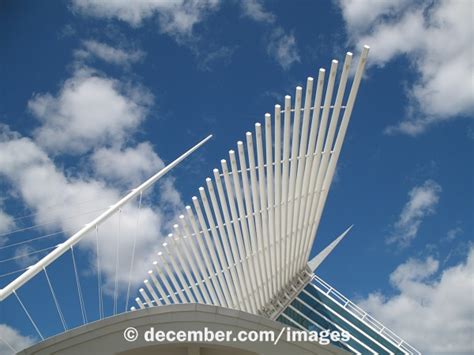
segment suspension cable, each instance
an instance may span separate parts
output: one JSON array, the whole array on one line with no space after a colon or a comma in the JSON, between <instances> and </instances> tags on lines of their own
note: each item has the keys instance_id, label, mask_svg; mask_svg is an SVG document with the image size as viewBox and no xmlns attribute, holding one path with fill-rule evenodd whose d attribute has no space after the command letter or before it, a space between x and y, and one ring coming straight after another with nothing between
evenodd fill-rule
<instances>
[{"instance_id":1,"label":"suspension cable","mask_svg":"<svg viewBox=\"0 0 474 355\"><path fill-rule=\"evenodd\" d=\"M81 312L83 320L83 324L85 324L88 322L87 317L87 315L83 298L81 286L79 276L77 269L74 252L73 246L71 246L70 251L71 249L72 260L75 274L76 284L78 292L79 301L81 309Z\"/></svg>"},{"instance_id":2,"label":"suspension cable","mask_svg":"<svg viewBox=\"0 0 474 355\"><path fill-rule=\"evenodd\" d=\"M59 244L51 247L44 248L39 250L35 250L29 253L22 254L9 258L1 260L0 259L0 263L2 263L6 262L23 258L49 250L56 248Z\"/></svg>"},{"instance_id":3,"label":"suspension cable","mask_svg":"<svg viewBox=\"0 0 474 355\"><path fill-rule=\"evenodd\" d=\"M13 351L13 355L14 354L18 353L18 349L17 351L14 347L1 337L0 338L0 342L3 342L9 349Z\"/></svg>"},{"instance_id":4,"label":"suspension cable","mask_svg":"<svg viewBox=\"0 0 474 355\"><path fill-rule=\"evenodd\" d=\"M44 340L44 338L30 314L27 310L20 298L16 292L16 290L14 290L13 293L16 297L27 316L34 327L36 331L42 340Z\"/></svg>"},{"instance_id":5,"label":"suspension cable","mask_svg":"<svg viewBox=\"0 0 474 355\"><path fill-rule=\"evenodd\" d=\"M9 272L2 274L0 274L0 278L6 277L26 270L30 267L26 267L24 268L23 268Z\"/></svg>"},{"instance_id":6,"label":"suspension cable","mask_svg":"<svg viewBox=\"0 0 474 355\"><path fill-rule=\"evenodd\" d=\"M2 237L17 233L49 225L56 223L56 220L52 220L47 222L37 224L30 226L21 228L11 231L0 234L0 237ZM108 207L104 207L102 208L93 210L82 213L77 214L62 218L62 220L67 220L82 216L96 212L102 211L108 209Z\"/></svg>"},{"instance_id":7,"label":"suspension cable","mask_svg":"<svg viewBox=\"0 0 474 355\"><path fill-rule=\"evenodd\" d=\"M136 226L133 244L132 251L131 261L129 274L127 291L126 298L126 303L125 312L127 312L128 308L130 294L131 280L132 274L134 267L134 263L136 246L138 230L139 220L141 208L143 191L140 191L138 208Z\"/></svg>"},{"instance_id":8,"label":"suspension cable","mask_svg":"<svg viewBox=\"0 0 474 355\"><path fill-rule=\"evenodd\" d=\"M71 227L71 229L63 230L56 232L48 234L43 235L29 239L24 240L22 241L4 245L0 247L0 251L1 250L27 243L43 239L48 238L62 234L65 234L70 232L71 231L76 230L76 228L72 229Z\"/></svg>"},{"instance_id":9,"label":"suspension cable","mask_svg":"<svg viewBox=\"0 0 474 355\"><path fill-rule=\"evenodd\" d=\"M97 269L98 287L98 291L99 311L99 319L103 319L104 314L103 313L103 308L102 287L102 274L100 266L100 253L99 242L98 227L96 224L95 228L96 232L96 249Z\"/></svg>"},{"instance_id":10,"label":"suspension cable","mask_svg":"<svg viewBox=\"0 0 474 355\"><path fill-rule=\"evenodd\" d=\"M47 271L45 267L43 267L43 270L45 274L54 302L59 316L62 324L65 331L67 331L68 328L63 314L61 310L60 306L53 288L49 277Z\"/></svg>"},{"instance_id":11,"label":"suspension cable","mask_svg":"<svg viewBox=\"0 0 474 355\"><path fill-rule=\"evenodd\" d=\"M115 268L115 279L114 292L114 296L113 315L117 314L117 308L118 288L118 283L119 261L119 252L120 240L121 218L121 214L122 210L120 209L119 208L118 215L118 230L116 239Z\"/></svg>"},{"instance_id":12,"label":"suspension cable","mask_svg":"<svg viewBox=\"0 0 474 355\"><path fill-rule=\"evenodd\" d=\"M45 206L44 209L49 211L53 210L62 209L67 205L66 202L61 202L63 203L58 203L53 205ZM19 215L13 217L13 221L17 221L23 219L31 217L38 215L43 212L36 212L34 213L33 213L21 216ZM71 207L77 207L86 204L90 202L97 202L97 199L90 199L88 200L82 201L75 204Z\"/></svg>"}]
</instances>

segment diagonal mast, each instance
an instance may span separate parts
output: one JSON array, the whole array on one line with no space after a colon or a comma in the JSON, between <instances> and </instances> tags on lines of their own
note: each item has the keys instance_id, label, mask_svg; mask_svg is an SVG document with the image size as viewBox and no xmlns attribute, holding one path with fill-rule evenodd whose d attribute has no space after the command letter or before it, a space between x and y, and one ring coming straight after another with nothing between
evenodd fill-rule
<instances>
[{"instance_id":1,"label":"diagonal mast","mask_svg":"<svg viewBox=\"0 0 474 355\"><path fill-rule=\"evenodd\" d=\"M112 216L123 206L132 199L150 187L173 168L181 162L192 153L206 143L213 135L209 135L182 155L130 192L100 215L62 243L58 244L55 249L26 270L26 271L0 290L0 301L2 301L21 287L46 267L53 262L82 239L82 237Z\"/></svg>"}]
</instances>

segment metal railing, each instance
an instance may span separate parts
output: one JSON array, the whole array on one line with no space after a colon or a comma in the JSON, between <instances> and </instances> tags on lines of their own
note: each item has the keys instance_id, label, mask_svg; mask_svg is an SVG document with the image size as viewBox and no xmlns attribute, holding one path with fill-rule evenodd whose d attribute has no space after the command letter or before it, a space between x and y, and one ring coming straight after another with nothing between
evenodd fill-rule
<instances>
[{"instance_id":1,"label":"metal railing","mask_svg":"<svg viewBox=\"0 0 474 355\"><path fill-rule=\"evenodd\" d=\"M313 275L311 284L351 314L357 318L370 328L388 339L400 349L411 354L416 354L421 355L421 353L412 346L402 339L391 330L377 320L331 286L326 282L316 275Z\"/></svg>"}]
</instances>

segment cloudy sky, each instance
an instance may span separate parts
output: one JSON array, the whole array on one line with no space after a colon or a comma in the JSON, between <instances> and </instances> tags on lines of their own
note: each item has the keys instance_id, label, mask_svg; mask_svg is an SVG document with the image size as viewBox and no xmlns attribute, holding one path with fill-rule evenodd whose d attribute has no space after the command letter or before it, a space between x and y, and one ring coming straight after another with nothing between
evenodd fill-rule
<instances>
[{"instance_id":1,"label":"cloudy sky","mask_svg":"<svg viewBox=\"0 0 474 355\"><path fill-rule=\"evenodd\" d=\"M127 261L136 235L138 260L136 281L178 213L230 149L287 94L335 58L341 60L348 49L358 55L364 43L371 46L368 65L313 253L317 252L352 223L356 227L319 270L319 274L342 293L350 297L416 347L428 354L474 352L474 295L473 196L474 111L473 4L467 0L438 1L362 1L346 0L327 2L185 0L167 1L127 1L67 0L54 2L1 1L0 9L0 275L26 267L42 254L29 254L56 244L145 178L155 172L211 132L215 138L137 201L120 214L122 240L120 254ZM0 337L17 350L39 339L37 334L13 296L0 304ZM52 302L42 274L18 292L46 337L62 330L54 307L35 307L35 301ZM81 323L73 273L69 253L50 272L70 327ZM117 237L118 217L99 230L107 313L115 285L115 248L106 247ZM95 235L89 235L78 248L77 259L83 265L84 297L91 303L97 289L86 279L95 273ZM124 302L129 264L123 261L118 282L120 308ZM35 243L12 244L53 233ZM4 286L14 275L0 277L0 287ZM0 342L0 352L9 351L6 344ZM142 228L135 229L138 217Z\"/></svg>"}]
</instances>

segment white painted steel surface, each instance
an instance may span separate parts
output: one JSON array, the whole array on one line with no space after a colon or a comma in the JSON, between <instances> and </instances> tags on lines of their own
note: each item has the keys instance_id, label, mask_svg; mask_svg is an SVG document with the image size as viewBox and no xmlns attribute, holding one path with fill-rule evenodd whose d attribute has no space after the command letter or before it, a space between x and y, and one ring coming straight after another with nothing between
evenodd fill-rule
<instances>
[{"instance_id":1,"label":"white painted steel surface","mask_svg":"<svg viewBox=\"0 0 474 355\"><path fill-rule=\"evenodd\" d=\"M21 287L50 264L79 242L86 234L96 228L102 223L119 211L124 205L147 189L155 183L162 177L192 153L208 141L213 136L210 135L190 149L171 163L130 192L120 200L110 207L103 213L86 225L65 241L57 245L55 249L31 266L26 271L0 290L0 301L3 300Z\"/></svg>"},{"instance_id":2,"label":"white painted steel surface","mask_svg":"<svg viewBox=\"0 0 474 355\"><path fill-rule=\"evenodd\" d=\"M205 187L199 187L199 196L192 197L193 207L186 205L186 213L179 217L180 227L176 224L172 239L174 248L166 248L173 267L161 266L168 274L160 273L157 282L147 282L147 287L142 289L139 307L150 304L143 294L151 287L166 289L165 302L182 303L174 300L174 294L181 294L181 289L199 302L232 308L252 313L272 315L280 308L283 300L309 281L311 273L307 266L308 260L315 238L362 76L369 51L367 45L362 52L347 102L343 105L353 54L347 52L338 84L336 81L338 62L333 59L325 89L325 70L320 68L316 84L309 76L305 89L297 86L293 105L291 96L285 96L283 118L280 105L276 105L274 117L267 113L264 117L264 124L255 123L255 132L246 132L246 142L237 142L237 152L229 151L230 171L226 160L221 160L221 171L213 169L213 179L207 177ZM157 268L165 261L161 258L156 263ZM345 110L340 121L341 110Z\"/></svg>"}]
</instances>

